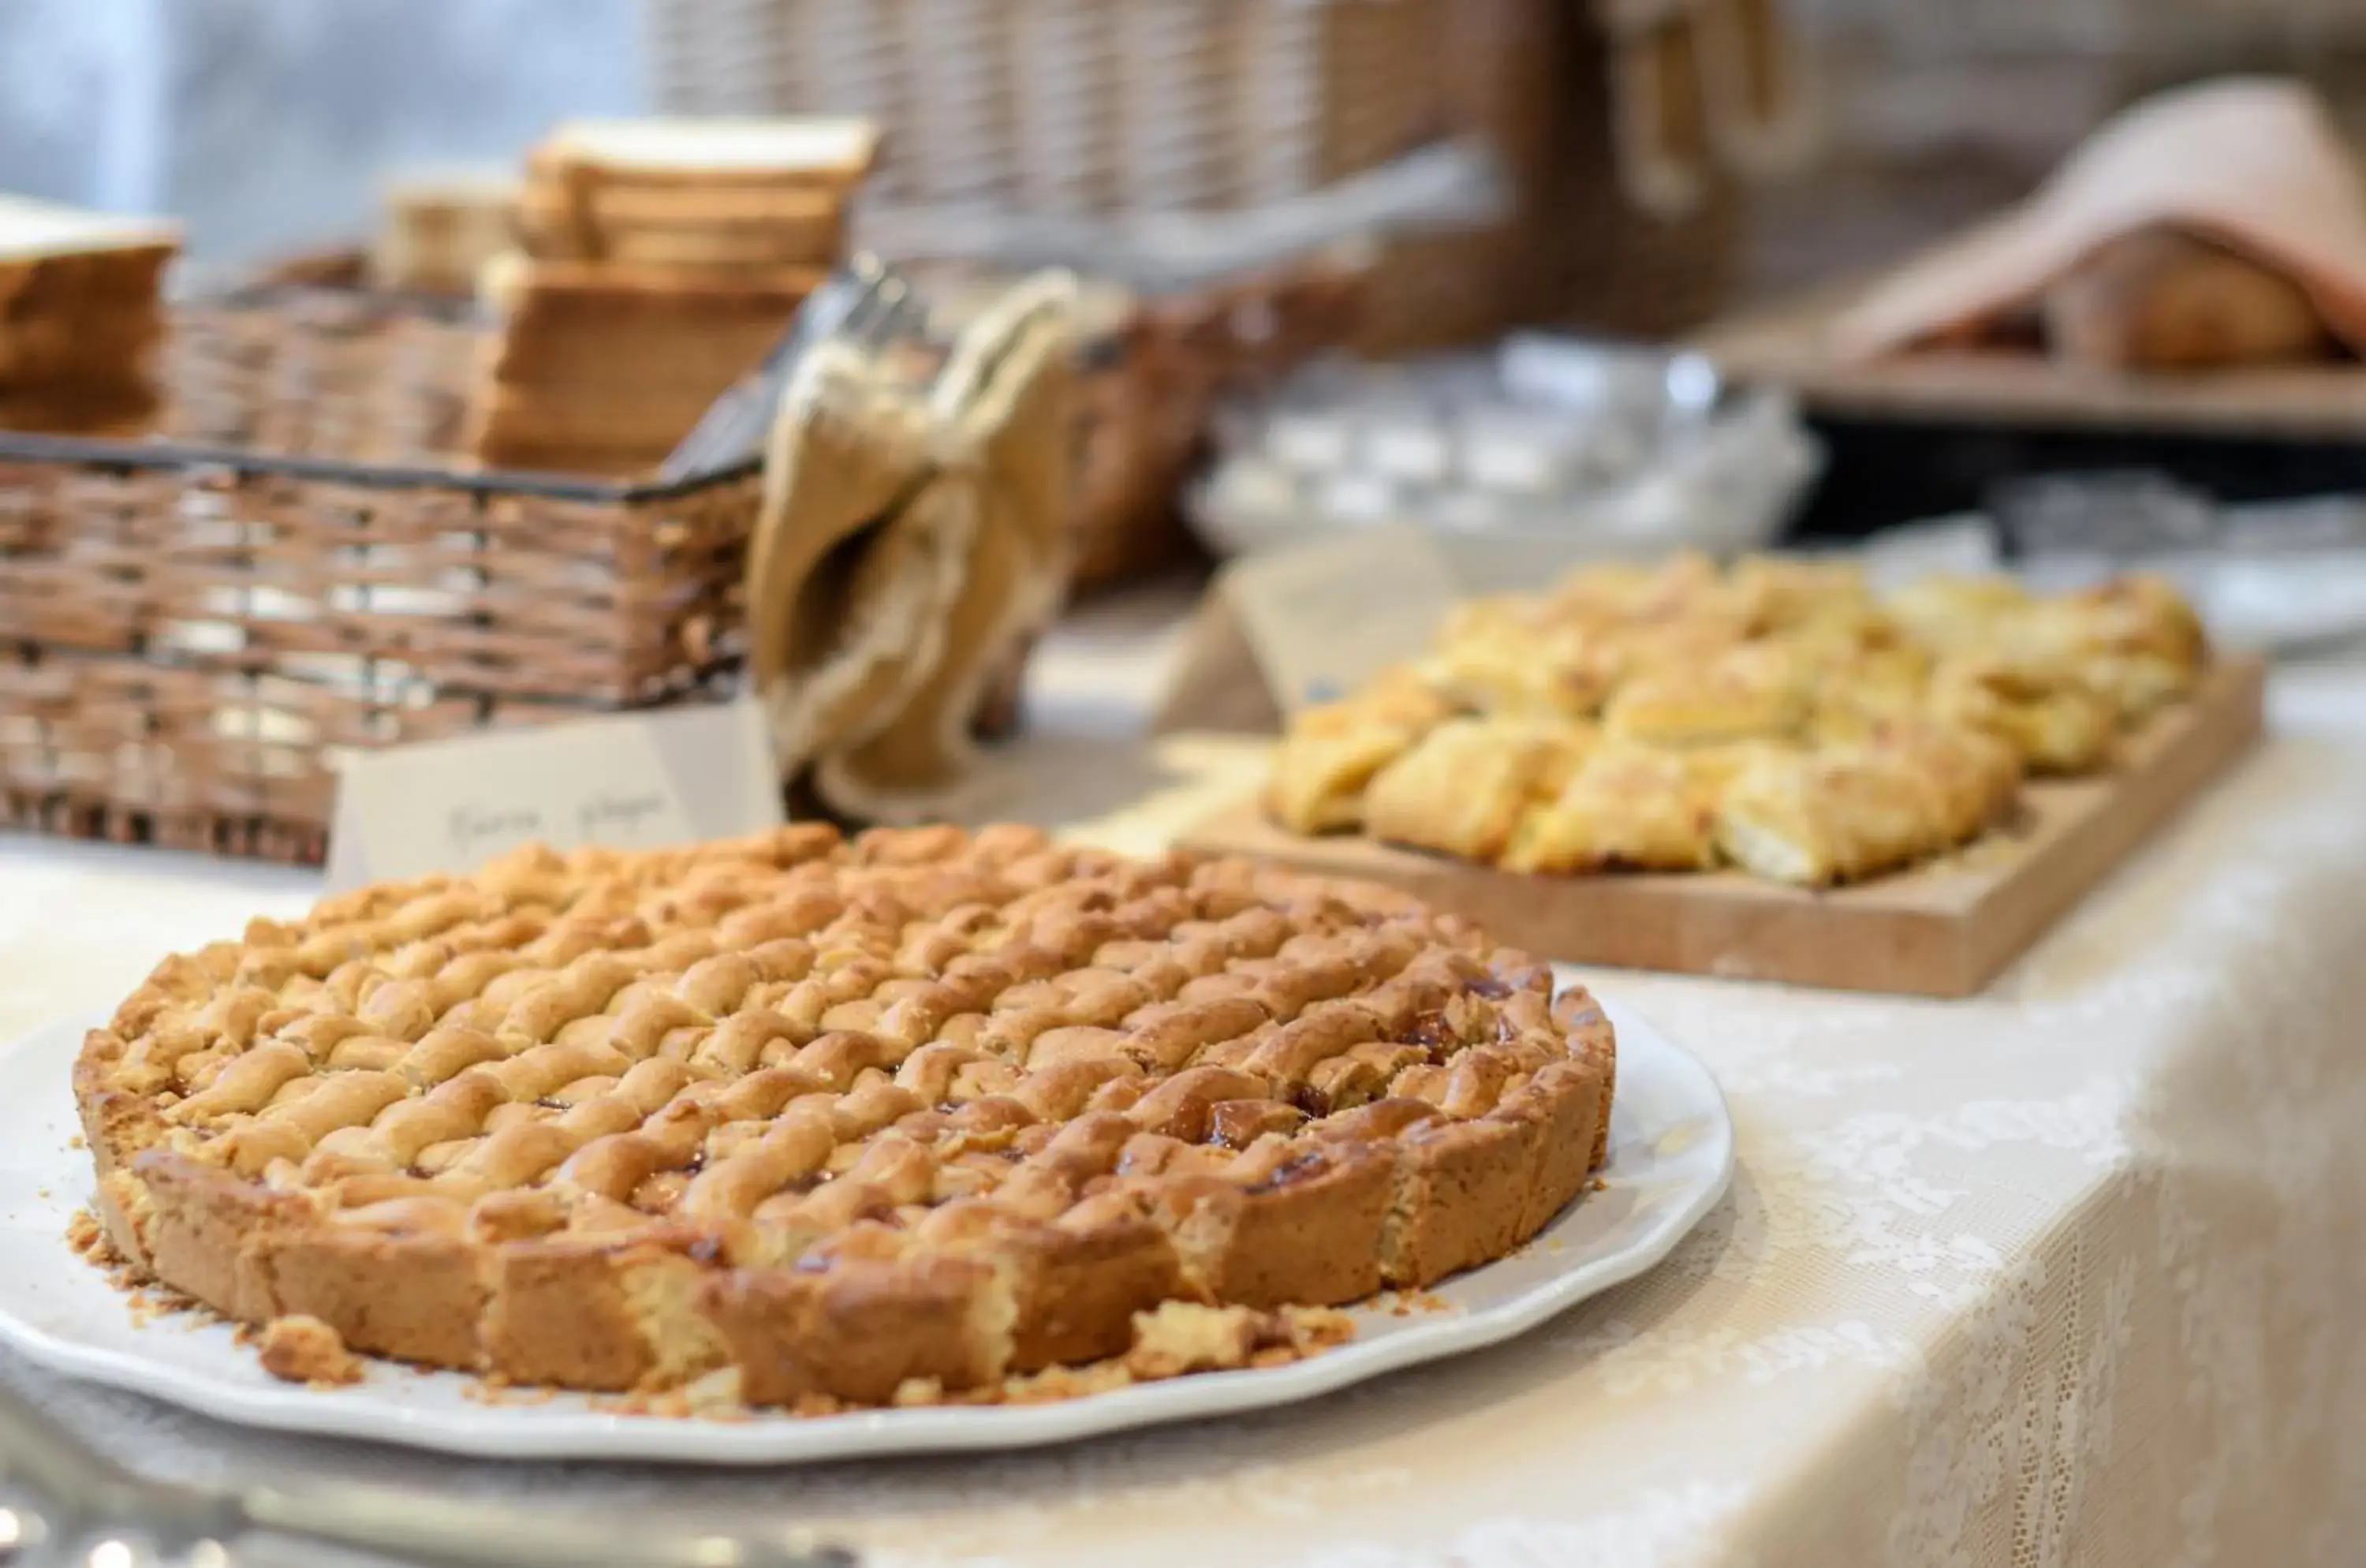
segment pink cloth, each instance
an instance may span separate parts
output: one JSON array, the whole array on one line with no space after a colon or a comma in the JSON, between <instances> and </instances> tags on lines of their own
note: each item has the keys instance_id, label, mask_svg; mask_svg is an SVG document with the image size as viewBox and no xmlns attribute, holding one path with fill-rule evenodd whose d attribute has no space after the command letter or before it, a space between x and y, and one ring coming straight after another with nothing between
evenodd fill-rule
<instances>
[{"instance_id":1,"label":"pink cloth","mask_svg":"<svg viewBox=\"0 0 2366 1568\"><path fill-rule=\"evenodd\" d=\"M2169 226L2208 238L2290 276L2306 290L2330 331L2353 349L2366 355L2366 181L2316 95L2297 82L2266 78L2228 78L2161 94L2122 114L2092 136L2029 201L2000 220L1894 274L1833 323L1831 347L1841 358L1866 360L1994 319L2029 303L2100 246L2147 228Z\"/></svg>"}]
</instances>

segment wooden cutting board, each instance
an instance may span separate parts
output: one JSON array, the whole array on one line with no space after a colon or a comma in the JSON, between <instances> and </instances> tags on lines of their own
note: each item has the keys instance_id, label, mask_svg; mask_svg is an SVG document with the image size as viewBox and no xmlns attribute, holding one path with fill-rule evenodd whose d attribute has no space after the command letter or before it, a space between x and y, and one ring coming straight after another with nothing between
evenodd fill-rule
<instances>
[{"instance_id":1,"label":"wooden cutting board","mask_svg":"<svg viewBox=\"0 0 2366 1568\"><path fill-rule=\"evenodd\" d=\"M2265 665L2248 659L2218 666L2193 697L2129 738L2123 767L2100 778L2029 784L2014 819L1958 854L1912 871L1840 889L1807 892L1737 874L1549 876L1515 874L1355 838L1302 839L1268 823L1253 799L1235 802L1182 835L1179 847L1205 852L1256 855L1313 872L1391 884L1479 921L1502 941L1556 960L1944 998L1975 994L2040 936L2081 897L2254 744L2262 730Z\"/></svg>"}]
</instances>

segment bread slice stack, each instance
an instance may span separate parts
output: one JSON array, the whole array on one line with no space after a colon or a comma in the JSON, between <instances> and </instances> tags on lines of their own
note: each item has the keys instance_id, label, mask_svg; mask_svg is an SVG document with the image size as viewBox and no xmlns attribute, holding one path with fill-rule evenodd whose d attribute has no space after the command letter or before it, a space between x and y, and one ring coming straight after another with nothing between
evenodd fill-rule
<instances>
[{"instance_id":1,"label":"bread slice stack","mask_svg":"<svg viewBox=\"0 0 2366 1568\"><path fill-rule=\"evenodd\" d=\"M164 330L161 296L163 274L180 246L180 231L163 221L94 212L15 196L0 195L0 428L86 434L136 434L145 426L155 408L154 361Z\"/></svg>"},{"instance_id":2,"label":"bread slice stack","mask_svg":"<svg viewBox=\"0 0 2366 1568\"><path fill-rule=\"evenodd\" d=\"M374 283L397 291L466 297L474 292L483 265L511 246L520 192L516 170L505 165L465 166L419 167L400 171L384 188L383 224L369 264Z\"/></svg>"},{"instance_id":3,"label":"bread slice stack","mask_svg":"<svg viewBox=\"0 0 2366 1568\"><path fill-rule=\"evenodd\" d=\"M715 118L583 121L564 126L532 152L515 215L520 247L489 265L481 288L504 323L479 378L471 442L479 459L494 466L599 473L634 473L657 465L733 382L758 366L843 252L848 204L875 159L878 134L862 119Z\"/></svg>"}]
</instances>

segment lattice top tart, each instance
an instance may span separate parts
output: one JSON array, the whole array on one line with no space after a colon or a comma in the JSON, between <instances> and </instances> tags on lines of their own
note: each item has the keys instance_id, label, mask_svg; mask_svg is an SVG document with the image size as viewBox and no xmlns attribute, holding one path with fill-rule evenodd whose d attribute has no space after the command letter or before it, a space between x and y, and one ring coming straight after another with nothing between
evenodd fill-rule
<instances>
[{"instance_id":1,"label":"lattice top tart","mask_svg":"<svg viewBox=\"0 0 2366 1568\"><path fill-rule=\"evenodd\" d=\"M852 840L804 825L745 841L650 853L524 852L475 876L368 888L163 964L83 1049L74 1080L110 1240L136 1269L241 1321L327 1328L355 1350L585 1390L689 1390L737 1403L873 1402L990 1389L1020 1373L1129 1355L1166 1371L1235 1363L1258 1348L1244 1315L1423 1285L1515 1247L1578 1195L1604 1156L1614 1058L1610 1026L1582 989L1554 998L1547 968L1401 895L1230 862L1138 863L1015 829L882 831Z\"/></svg>"},{"instance_id":2,"label":"lattice top tart","mask_svg":"<svg viewBox=\"0 0 2366 1568\"><path fill-rule=\"evenodd\" d=\"M2209 656L2199 619L2166 581L2138 575L2069 595L2036 596L2006 579L1932 579L1884 599L1849 565L1762 557L1726 567L1684 555L1660 566L1583 569L1545 593L1470 601L1448 619L1425 659L1386 671L1361 691L1298 715L1277 752L1264 802L1274 821L1302 835L1346 831L1526 873L1740 868L1771 880L1808 885L1858 881L1977 839L2014 802L2024 773L2082 774L2111 767L2120 736L2193 689Z\"/></svg>"}]
</instances>

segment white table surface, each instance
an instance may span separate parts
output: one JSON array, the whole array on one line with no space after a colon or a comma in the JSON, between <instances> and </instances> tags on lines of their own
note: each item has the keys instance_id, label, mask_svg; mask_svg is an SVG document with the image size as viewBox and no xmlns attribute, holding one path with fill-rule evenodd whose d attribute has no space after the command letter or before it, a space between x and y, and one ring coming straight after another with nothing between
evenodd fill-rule
<instances>
[{"instance_id":1,"label":"white table surface","mask_svg":"<svg viewBox=\"0 0 2366 1568\"><path fill-rule=\"evenodd\" d=\"M1666 1267L1512 1345L1289 1411L1007 1457L847 1464L750 1476L623 1466L498 1465L242 1432L0 1363L61 1416L156 1474L346 1473L547 1505L594 1499L708 1520L816 1522L886 1564L1273 1564L1291 1568L1547 1568L1561 1564L1948 1565L2355 1563L2366 1531L2366 671L2287 671L2274 690L2274 739L1980 998L1961 1004L1889 999L1621 973L1587 975L1708 1060L1735 1106L1742 1163L1731 1197ZM0 837L0 1038L122 993L166 950L233 931L249 913L299 908L313 884L305 874L162 853ZM1182 744L1146 753L1132 737L1171 643L1152 632L1171 599L1101 612L1046 652L1035 731L989 791L1028 792L1038 818L1097 818L1093 835L1141 848L1241 775L1238 748ZM1155 804L1103 816L1148 787Z\"/></svg>"}]
</instances>

